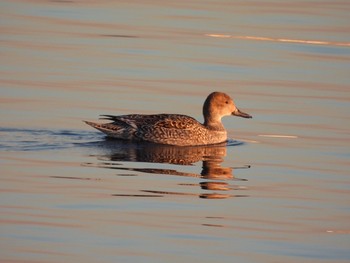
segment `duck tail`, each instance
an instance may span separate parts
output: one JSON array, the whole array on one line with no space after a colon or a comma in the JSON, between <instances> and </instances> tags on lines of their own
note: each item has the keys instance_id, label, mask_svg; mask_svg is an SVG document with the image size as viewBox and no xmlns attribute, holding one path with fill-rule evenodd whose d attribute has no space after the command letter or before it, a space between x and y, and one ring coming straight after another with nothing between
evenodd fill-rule
<instances>
[{"instance_id":1,"label":"duck tail","mask_svg":"<svg viewBox=\"0 0 350 263\"><path fill-rule=\"evenodd\" d=\"M84 120L83 122L84 122L90 126L104 133L109 136L112 136L112 131L113 131L109 125L107 124L103 124L87 121Z\"/></svg>"},{"instance_id":2,"label":"duck tail","mask_svg":"<svg viewBox=\"0 0 350 263\"><path fill-rule=\"evenodd\" d=\"M83 122L84 122L89 125L97 129L101 127L101 124L96 123L88 121L83 120Z\"/></svg>"},{"instance_id":3,"label":"duck tail","mask_svg":"<svg viewBox=\"0 0 350 263\"><path fill-rule=\"evenodd\" d=\"M129 130L131 129L126 129L126 127L116 125L115 123L101 123L103 124L88 121L84 121L85 123L94 128L102 132L108 136L108 137L120 139L124 139L129 140L134 138L134 131Z\"/></svg>"}]
</instances>

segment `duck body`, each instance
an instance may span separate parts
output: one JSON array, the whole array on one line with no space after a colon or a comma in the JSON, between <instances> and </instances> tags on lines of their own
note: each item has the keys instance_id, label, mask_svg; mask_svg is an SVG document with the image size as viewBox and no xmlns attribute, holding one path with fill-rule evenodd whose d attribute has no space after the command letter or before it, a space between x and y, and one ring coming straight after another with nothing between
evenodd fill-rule
<instances>
[{"instance_id":1,"label":"duck body","mask_svg":"<svg viewBox=\"0 0 350 263\"><path fill-rule=\"evenodd\" d=\"M175 114L158 114L152 115L133 114L129 115L123 115L119 116L105 115L103 119L107 119L114 122L104 124L100 124L86 121L87 124L99 130L104 133L109 137L119 139L138 141L146 141L163 144L176 145L181 146L214 144L223 142L227 140L227 134L226 130L214 130L206 128L205 126L193 118L185 115Z\"/></svg>"},{"instance_id":2,"label":"duck body","mask_svg":"<svg viewBox=\"0 0 350 263\"><path fill-rule=\"evenodd\" d=\"M137 141L145 141L162 144L182 146L195 146L221 143L227 141L227 133L221 122L221 117L228 115L235 115L247 118L251 118L251 116L238 110L229 96L220 92L213 92L207 98L203 106L203 113L205 122L202 124L190 116L178 114L156 114L150 115L138 114L122 115L118 116L110 115L102 115L102 118L113 122L102 124L86 121L87 124L99 130L104 133L109 137L119 139Z\"/></svg>"}]
</instances>

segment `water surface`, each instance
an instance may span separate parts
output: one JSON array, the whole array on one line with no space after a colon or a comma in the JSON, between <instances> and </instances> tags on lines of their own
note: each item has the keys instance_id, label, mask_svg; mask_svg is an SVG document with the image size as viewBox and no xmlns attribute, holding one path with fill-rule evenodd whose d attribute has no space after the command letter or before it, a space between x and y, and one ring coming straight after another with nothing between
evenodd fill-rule
<instances>
[{"instance_id":1,"label":"water surface","mask_svg":"<svg viewBox=\"0 0 350 263\"><path fill-rule=\"evenodd\" d=\"M0 260L4 262L295 262L348 262L350 258L350 180L349 176L350 98L349 79L350 42L348 26L350 7L347 1L219 1L211 2L179 1L171 3L160 1L53 1L1 1L0 153L1 177ZM223 121L230 138L229 144L200 147L175 147L107 140L103 135L84 124L82 120L96 120L100 114L155 113L177 113L190 115L201 121L201 107L206 96L216 89L232 95L238 107L254 116L252 120L227 117Z\"/></svg>"}]
</instances>

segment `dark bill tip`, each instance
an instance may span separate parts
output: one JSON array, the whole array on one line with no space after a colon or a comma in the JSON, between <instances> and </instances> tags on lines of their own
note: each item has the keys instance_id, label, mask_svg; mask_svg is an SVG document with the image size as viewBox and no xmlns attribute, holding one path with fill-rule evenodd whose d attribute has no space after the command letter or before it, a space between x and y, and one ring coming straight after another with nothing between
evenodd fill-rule
<instances>
[{"instance_id":1,"label":"dark bill tip","mask_svg":"<svg viewBox=\"0 0 350 263\"><path fill-rule=\"evenodd\" d=\"M241 111L237 108L233 113L232 111L232 115L241 117L246 118L252 118L252 116L247 113Z\"/></svg>"}]
</instances>

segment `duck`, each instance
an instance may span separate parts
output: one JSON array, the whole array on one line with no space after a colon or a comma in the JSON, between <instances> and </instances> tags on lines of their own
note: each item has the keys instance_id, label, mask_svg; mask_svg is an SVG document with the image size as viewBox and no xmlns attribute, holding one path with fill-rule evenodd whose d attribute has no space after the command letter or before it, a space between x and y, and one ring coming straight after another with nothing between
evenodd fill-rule
<instances>
[{"instance_id":1,"label":"duck","mask_svg":"<svg viewBox=\"0 0 350 263\"><path fill-rule=\"evenodd\" d=\"M227 141L227 132L222 123L221 119L225 116L236 116L244 118L253 118L250 114L244 112L238 109L230 96L222 92L212 92L207 97L203 105L202 113L205 121L202 123L189 116L180 114L148 114L110 115L100 115L102 119L111 121L107 123L99 123L88 121L84 121L85 123L107 135L107 137L118 139L143 142L148 142L160 144L179 146L197 146L217 144L223 143Z\"/></svg>"}]
</instances>

